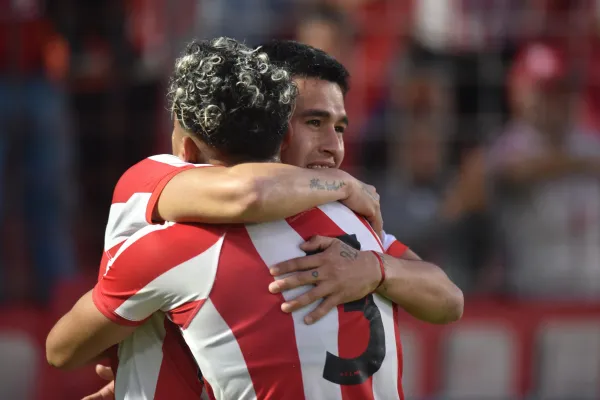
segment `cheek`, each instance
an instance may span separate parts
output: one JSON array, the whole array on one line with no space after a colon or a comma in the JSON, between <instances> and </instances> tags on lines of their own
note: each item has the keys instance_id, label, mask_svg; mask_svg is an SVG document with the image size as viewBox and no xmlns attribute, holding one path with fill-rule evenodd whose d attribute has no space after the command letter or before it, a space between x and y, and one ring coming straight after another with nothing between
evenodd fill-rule
<instances>
[{"instance_id":1,"label":"cheek","mask_svg":"<svg viewBox=\"0 0 600 400\"><path fill-rule=\"evenodd\" d=\"M286 149L282 150L281 155L282 162L293 165L303 167L309 152L310 147L308 141L299 140L301 139L296 135L294 135Z\"/></svg>"}]
</instances>

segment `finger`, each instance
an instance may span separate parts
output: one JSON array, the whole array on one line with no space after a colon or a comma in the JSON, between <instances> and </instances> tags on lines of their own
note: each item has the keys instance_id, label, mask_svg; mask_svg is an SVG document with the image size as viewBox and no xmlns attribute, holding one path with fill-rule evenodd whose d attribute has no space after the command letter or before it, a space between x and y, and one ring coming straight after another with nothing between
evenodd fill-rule
<instances>
[{"instance_id":1,"label":"finger","mask_svg":"<svg viewBox=\"0 0 600 400\"><path fill-rule=\"evenodd\" d=\"M294 299L289 301L282 304L281 308L285 313L290 313L302 308L330 295L333 291L333 286L326 284L322 284L301 295Z\"/></svg>"},{"instance_id":2,"label":"finger","mask_svg":"<svg viewBox=\"0 0 600 400\"><path fill-rule=\"evenodd\" d=\"M315 284L323 279L321 272L317 269L313 269L311 270L298 272L284 278L276 280L269 285L269 291L272 293L279 293L283 291L294 289L294 288L310 284Z\"/></svg>"},{"instance_id":3,"label":"finger","mask_svg":"<svg viewBox=\"0 0 600 400\"><path fill-rule=\"evenodd\" d=\"M373 219L369 221L372 227L374 232L376 233L379 238L379 239L383 241L384 237L383 222L380 218L373 218Z\"/></svg>"},{"instance_id":4,"label":"finger","mask_svg":"<svg viewBox=\"0 0 600 400\"><path fill-rule=\"evenodd\" d=\"M335 241L336 239L334 238L317 235L312 237L306 242L300 245L300 248L304 251L315 251L324 250L331 246Z\"/></svg>"},{"instance_id":5,"label":"finger","mask_svg":"<svg viewBox=\"0 0 600 400\"><path fill-rule=\"evenodd\" d=\"M114 381L112 381L112 382L108 384L99 391L91 395L85 397L81 400L115 400L114 393Z\"/></svg>"},{"instance_id":6,"label":"finger","mask_svg":"<svg viewBox=\"0 0 600 400\"><path fill-rule=\"evenodd\" d=\"M285 261L274 266L270 268L271 275L276 276L282 275L293 272L299 271L303 271L316 268L320 266L322 262L322 254L316 254L314 255L300 257Z\"/></svg>"},{"instance_id":7,"label":"finger","mask_svg":"<svg viewBox=\"0 0 600 400\"><path fill-rule=\"evenodd\" d=\"M111 367L105 366L100 364L96 364L95 370L98 376L103 379L109 381L114 380L114 375Z\"/></svg>"},{"instance_id":8,"label":"finger","mask_svg":"<svg viewBox=\"0 0 600 400\"><path fill-rule=\"evenodd\" d=\"M310 325L316 322L322 318L334 308L341 303L336 296L330 296L325 298L323 302L316 308L304 318L305 323Z\"/></svg>"}]
</instances>

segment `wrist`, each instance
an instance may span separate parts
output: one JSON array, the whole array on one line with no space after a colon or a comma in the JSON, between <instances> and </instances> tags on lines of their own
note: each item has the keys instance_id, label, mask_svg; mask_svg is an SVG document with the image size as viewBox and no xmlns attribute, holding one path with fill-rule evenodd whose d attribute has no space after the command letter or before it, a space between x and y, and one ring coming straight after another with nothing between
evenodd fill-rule
<instances>
[{"instance_id":1,"label":"wrist","mask_svg":"<svg viewBox=\"0 0 600 400\"><path fill-rule=\"evenodd\" d=\"M371 250L369 251L375 259L376 267L379 274L375 274L376 279L372 285L372 289L371 292L375 292L384 284L386 277L385 269L385 265L383 255L375 251Z\"/></svg>"}]
</instances>

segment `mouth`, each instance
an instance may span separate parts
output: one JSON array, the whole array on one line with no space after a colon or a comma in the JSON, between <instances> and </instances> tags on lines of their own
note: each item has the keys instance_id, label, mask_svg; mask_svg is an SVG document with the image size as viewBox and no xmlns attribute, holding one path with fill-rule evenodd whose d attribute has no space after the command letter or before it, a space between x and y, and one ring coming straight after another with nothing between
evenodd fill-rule
<instances>
[{"instance_id":1,"label":"mouth","mask_svg":"<svg viewBox=\"0 0 600 400\"><path fill-rule=\"evenodd\" d=\"M322 169L335 168L335 164L330 162L315 162L307 165L307 168L312 169Z\"/></svg>"}]
</instances>

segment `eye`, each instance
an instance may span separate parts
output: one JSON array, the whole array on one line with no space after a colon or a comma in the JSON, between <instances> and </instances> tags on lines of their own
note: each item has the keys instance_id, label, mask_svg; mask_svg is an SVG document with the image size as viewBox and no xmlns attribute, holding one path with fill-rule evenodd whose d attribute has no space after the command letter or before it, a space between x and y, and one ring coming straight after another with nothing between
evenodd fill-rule
<instances>
[{"instance_id":1,"label":"eye","mask_svg":"<svg viewBox=\"0 0 600 400\"><path fill-rule=\"evenodd\" d=\"M321 121L316 119L315 119L305 122L309 125L311 125L318 128L319 127L321 126Z\"/></svg>"},{"instance_id":2,"label":"eye","mask_svg":"<svg viewBox=\"0 0 600 400\"><path fill-rule=\"evenodd\" d=\"M346 128L347 127L341 126L336 126L335 128L336 132L340 133L344 133Z\"/></svg>"}]
</instances>

